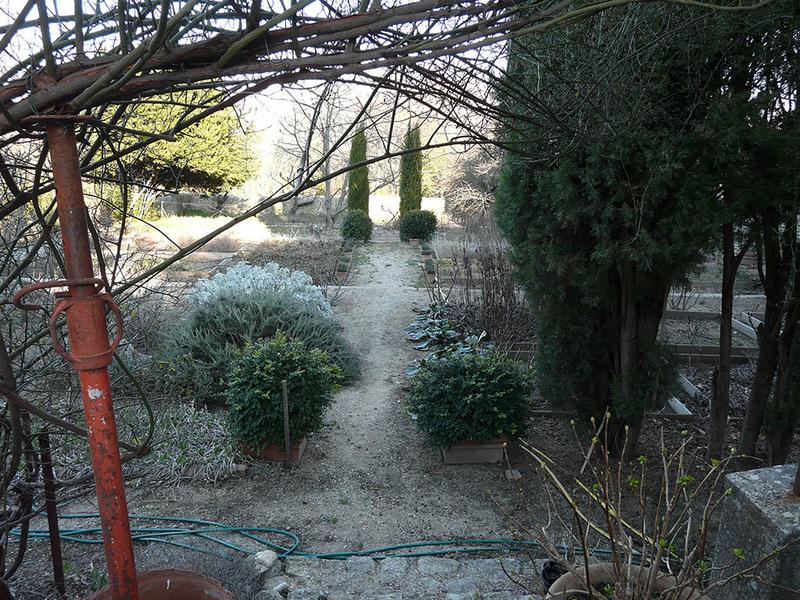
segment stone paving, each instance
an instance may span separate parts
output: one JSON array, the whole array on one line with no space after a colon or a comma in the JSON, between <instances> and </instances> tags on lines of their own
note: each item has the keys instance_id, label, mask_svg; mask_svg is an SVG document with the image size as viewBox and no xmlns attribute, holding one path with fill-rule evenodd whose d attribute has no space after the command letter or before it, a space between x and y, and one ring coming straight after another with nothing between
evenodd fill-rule
<instances>
[{"instance_id":1,"label":"stone paving","mask_svg":"<svg viewBox=\"0 0 800 600\"><path fill-rule=\"evenodd\" d=\"M254 600L541 600L539 577L541 562L518 557L454 559L437 557L372 559L368 557L353 557L346 560L324 560L313 558L291 557L284 560L278 559L272 551L265 551L251 557L251 563L259 574L261 591Z\"/></svg>"}]
</instances>

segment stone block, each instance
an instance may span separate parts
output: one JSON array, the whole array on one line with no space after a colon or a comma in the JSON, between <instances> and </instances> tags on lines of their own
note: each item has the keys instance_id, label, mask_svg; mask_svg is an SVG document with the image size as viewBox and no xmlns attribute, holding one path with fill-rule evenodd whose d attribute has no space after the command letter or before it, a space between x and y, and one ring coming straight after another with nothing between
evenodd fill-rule
<instances>
[{"instance_id":1,"label":"stone block","mask_svg":"<svg viewBox=\"0 0 800 600\"><path fill-rule=\"evenodd\" d=\"M451 576L457 573L459 569L459 562L453 559L433 557L421 557L418 562L418 569L423 575L440 576Z\"/></svg>"},{"instance_id":2,"label":"stone block","mask_svg":"<svg viewBox=\"0 0 800 600\"><path fill-rule=\"evenodd\" d=\"M262 575L272 576L280 572L281 566L277 553L271 550L264 550L251 556L250 558L254 563L257 572Z\"/></svg>"},{"instance_id":3,"label":"stone block","mask_svg":"<svg viewBox=\"0 0 800 600\"><path fill-rule=\"evenodd\" d=\"M371 574L375 569L375 560L366 556L355 556L349 558L345 561L348 572L352 574L365 575Z\"/></svg>"},{"instance_id":4,"label":"stone block","mask_svg":"<svg viewBox=\"0 0 800 600\"><path fill-rule=\"evenodd\" d=\"M287 597L288 600L326 600L326 595L319 592L320 591L305 588L301 588L296 590L290 591Z\"/></svg>"},{"instance_id":5,"label":"stone block","mask_svg":"<svg viewBox=\"0 0 800 600\"><path fill-rule=\"evenodd\" d=\"M443 588L441 583L432 577L426 576L428 577L422 577L416 580L410 579L414 586L422 592L428 594L441 594Z\"/></svg>"},{"instance_id":6,"label":"stone block","mask_svg":"<svg viewBox=\"0 0 800 600\"><path fill-rule=\"evenodd\" d=\"M407 572L409 567L407 558L388 558L380 561L380 579L383 581L394 581L404 576Z\"/></svg>"},{"instance_id":7,"label":"stone block","mask_svg":"<svg viewBox=\"0 0 800 600\"><path fill-rule=\"evenodd\" d=\"M457 594L468 594L477 591L477 587L475 582L472 578L467 577L449 581L445 583L444 588L446 594L454 593Z\"/></svg>"},{"instance_id":8,"label":"stone block","mask_svg":"<svg viewBox=\"0 0 800 600\"><path fill-rule=\"evenodd\" d=\"M733 561L733 565L722 572L720 578L728 577L743 570L788 544L793 545L760 565L757 570L758 580L751 578L740 578L712 591L713 600L797 600L800 596L800 500L790 493L797 465L783 465L774 467L730 474L726 479L726 487L731 489L731 495L723 501L721 518L711 562L718 568ZM736 558L743 553L743 558Z\"/></svg>"}]
</instances>

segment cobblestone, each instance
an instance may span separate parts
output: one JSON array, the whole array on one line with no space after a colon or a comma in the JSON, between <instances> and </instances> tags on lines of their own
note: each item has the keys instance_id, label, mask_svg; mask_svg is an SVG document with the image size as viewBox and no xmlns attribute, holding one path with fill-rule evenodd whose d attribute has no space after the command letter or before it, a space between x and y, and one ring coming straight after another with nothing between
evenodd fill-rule
<instances>
[{"instance_id":1,"label":"cobblestone","mask_svg":"<svg viewBox=\"0 0 800 600\"><path fill-rule=\"evenodd\" d=\"M456 559L437 557L410 558L392 557L376 561L368 557L353 557L344 561L297 557L291 557L280 562L278 573L264 580L262 592L257 596L257 600L375 600L515 600L541 600L541 596L531 595L508 577L503 569L520 581L528 583L539 581L539 562L510 556L499 559Z\"/></svg>"}]
</instances>

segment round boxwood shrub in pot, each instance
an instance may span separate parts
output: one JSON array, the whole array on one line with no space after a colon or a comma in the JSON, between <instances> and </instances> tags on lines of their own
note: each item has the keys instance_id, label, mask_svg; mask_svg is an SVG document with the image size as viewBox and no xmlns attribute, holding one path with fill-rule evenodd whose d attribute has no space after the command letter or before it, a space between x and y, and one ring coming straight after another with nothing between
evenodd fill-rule
<instances>
[{"instance_id":1,"label":"round boxwood shrub in pot","mask_svg":"<svg viewBox=\"0 0 800 600\"><path fill-rule=\"evenodd\" d=\"M522 435L530 403L531 381L529 371L518 362L493 352L483 354L470 354L452 353L439 358L426 360L413 377L410 395L410 408L416 414L419 427L428 434L436 445L445 447L453 443L469 440L480 441Z\"/></svg>"},{"instance_id":2,"label":"round boxwood shrub in pot","mask_svg":"<svg viewBox=\"0 0 800 600\"><path fill-rule=\"evenodd\" d=\"M437 219L433 212L425 210L412 210L401 218L399 224L399 231L401 240L406 241L413 239L427 241L431 239L435 233L437 226Z\"/></svg>"},{"instance_id":3,"label":"round boxwood shrub in pot","mask_svg":"<svg viewBox=\"0 0 800 600\"><path fill-rule=\"evenodd\" d=\"M333 317L332 309L320 290L305 273L290 271L273 264L258 267L242 264L195 285L173 326L165 329L159 350L159 359L163 374L164 392L174 397L212 405L224 402L224 379L227 369L241 348L260 339L272 338L279 330L292 339L301 341L309 348L318 348L326 352L342 371L346 381L359 376L359 359L342 334L342 327Z\"/></svg>"},{"instance_id":4,"label":"round boxwood shrub in pot","mask_svg":"<svg viewBox=\"0 0 800 600\"><path fill-rule=\"evenodd\" d=\"M341 233L344 239L351 239L366 242L371 239L373 224L369 216L364 212L360 210L351 210L346 213L342 222L341 229Z\"/></svg>"},{"instance_id":5,"label":"round boxwood shrub in pot","mask_svg":"<svg viewBox=\"0 0 800 600\"><path fill-rule=\"evenodd\" d=\"M225 397L229 409L228 420L232 435L247 448L256 452L270 444L282 445L284 433L283 422L282 381L286 380L288 389L290 434L293 442L300 441L304 436L321 428L323 415L342 379L342 372L321 349L308 349L303 343L289 339L281 332L273 338L259 341L244 348L231 365L228 373Z\"/></svg>"}]
</instances>

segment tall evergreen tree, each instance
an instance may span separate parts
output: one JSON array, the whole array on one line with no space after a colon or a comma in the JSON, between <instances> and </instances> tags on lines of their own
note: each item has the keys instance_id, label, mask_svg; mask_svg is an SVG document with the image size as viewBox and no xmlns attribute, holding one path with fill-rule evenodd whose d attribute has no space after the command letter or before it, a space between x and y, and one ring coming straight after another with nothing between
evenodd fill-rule
<instances>
[{"instance_id":1,"label":"tall evergreen tree","mask_svg":"<svg viewBox=\"0 0 800 600\"><path fill-rule=\"evenodd\" d=\"M401 156L400 167L400 183L399 187L400 205L400 218L412 210L421 209L422 193L422 153L418 150L421 145L421 139L419 127L410 128L405 136L404 147L405 153Z\"/></svg>"},{"instance_id":2,"label":"tall evergreen tree","mask_svg":"<svg viewBox=\"0 0 800 600\"><path fill-rule=\"evenodd\" d=\"M710 245L717 228L717 203L713 180L699 165L696 131L704 117L708 65L692 51L705 38L692 28L703 24L687 17L685 10L667 6L639 5L541 36L532 36L511 47L508 76L501 89L504 108L521 116L506 123L506 154L496 206L499 224L512 245L511 259L533 302L541 310L537 361L540 390L555 404L569 402L595 416L609 409L619 450L627 436L626 454L634 453L644 413L671 392L676 377L668 356L656 339L670 287L685 279Z\"/></svg>"},{"instance_id":3,"label":"tall evergreen tree","mask_svg":"<svg viewBox=\"0 0 800 600\"><path fill-rule=\"evenodd\" d=\"M146 180L148 184L170 189L186 188L207 193L221 193L243 183L256 172L257 164L256 156L248 145L248 131L243 130L241 122L233 108L228 108L212 114L178 134L173 141L158 141L146 147L142 155L133 160L132 170L137 179ZM186 92L162 97L156 96L150 103L138 105L128 123L129 127L145 131L161 131L179 118L185 110L184 105L199 103L212 94L208 90Z\"/></svg>"},{"instance_id":4,"label":"tall evergreen tree","mask_svg":"<svg viewBox=\"0 0 800 600\"><path fill-rule=\"evenodd\" d=\"M347 205L349 210L360 210L368 214L369 212L369 175L367 166L363 165L350 171L348 177L348 200ZM365 131L361 128L352 139L349 162L351 166L366 161L367 142Z\"/></svg>"}]
</instances>

